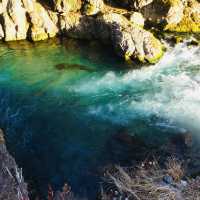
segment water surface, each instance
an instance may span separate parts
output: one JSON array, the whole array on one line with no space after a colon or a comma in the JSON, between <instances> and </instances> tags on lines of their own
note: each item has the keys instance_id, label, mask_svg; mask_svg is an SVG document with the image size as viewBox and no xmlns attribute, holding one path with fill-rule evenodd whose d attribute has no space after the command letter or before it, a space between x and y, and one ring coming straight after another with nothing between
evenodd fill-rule
<instances>
[{"instance_id":1,"label":"water surface","mask_svg":"<svg viewBox=\"0 0 200 200\"><path fill-rule=\"evenodd\" d=\"M52 184L54 188L59 188L65 181L69 182L76 193L93 197L97 188L99 180L97 175L98 167L109 160L107 154L110 150L107 144L108 140L122 127L126 127L130 134L136 134L146 138L147 142L152 143L166 137L171 133L189 130L198 137L200 129L200 47L188 47L184 44L179 44L174 48L170 49L158 64L140 69L130 69L128 65L117 58L110 49L95 42L82 42L70 40L65 41L52 40L33 44L26 42L0 44L0 126L5 129L9 150L14 154L19 165L24 168L25 178L43 195L48 183ZM120 163L120 159L113 161Z\"/></svg>"}]
</instances>

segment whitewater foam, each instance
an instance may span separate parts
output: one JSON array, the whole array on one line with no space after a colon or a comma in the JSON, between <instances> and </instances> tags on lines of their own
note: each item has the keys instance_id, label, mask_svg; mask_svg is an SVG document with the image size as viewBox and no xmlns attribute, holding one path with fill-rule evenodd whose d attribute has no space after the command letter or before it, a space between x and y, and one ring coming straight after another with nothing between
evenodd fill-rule
<instances>
[{"instance_id":1,"label":"whitewater foam","mask_svg":"<svg viewBox=\"0 0 200 200\"><path fill-rule=\"evenodd\" d=\"M188 47L185 42L184 44L179 44L174 48L169 50L161 60L160 62L153 66L135 70L130 70L127 72L115 72L111 71L101 76L96 76L85 81L82 84L73 86L73 91L84 96L97 96L97 98L94 105L89 106L88 110L88 114L108 120L112 121L114 123L129 123L138 117L147 118L154 116L164 120L168 124L175 124L186 129L197 132L200 131L200 58L200 47ZM108 103L102 103L98 98L105 95L110 95L110 99Z\"/></svg>"}]
</instances>

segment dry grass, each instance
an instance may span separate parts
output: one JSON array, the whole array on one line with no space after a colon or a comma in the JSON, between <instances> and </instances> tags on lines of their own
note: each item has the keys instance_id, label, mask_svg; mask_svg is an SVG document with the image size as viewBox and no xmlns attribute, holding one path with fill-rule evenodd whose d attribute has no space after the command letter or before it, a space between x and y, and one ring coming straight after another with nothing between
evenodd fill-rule
<instances>
[{"instance_id":1,"label":"dry grass","mask_svg":"<svg viewBox=\"0 0 200 200\"><path fill-rule=\"evenodd\" d=\"M162 180L164 175L164 171L160 169L159 165L155 162L150 162L153 163L153 164L147 168L143 167L144 164L140 167L137 169L127 170L121 167L117 166L115 167L116 171L114 174L113 174L109 172L107 174L106 181L110 183L110 184L114 184L118 191L122 194L126 194L129 198L129 199L140 200L175 200L176 198L176 192L172 190L169 186L163 184L163 185L159 184Z\"/></svg>"},{"instance_id":2,"label":"dry grass","mask_svg":"<svg viewBox=\"0 0 200 200\"><path fill-rule=\"evenodd\" d=\"M166 168L168 175L170 175L173 179L176 182L180 182L184 175L184 169L182 163L182 162L177 159L173 157L169 157L171 158L168 158L166 164Z\"/></svg>"},{"instance_id":3,"label":"dry grass","mask_svg":"<svg viewBox=\"0 0 200 200\"><path fill-rule=\"evenodd\" d=\"M184 200L200 200L200 177L196 177L198 178L188 181L188 184L186 188L182 191L182 195L184 198Z\"/></svg>"}]
</instances>

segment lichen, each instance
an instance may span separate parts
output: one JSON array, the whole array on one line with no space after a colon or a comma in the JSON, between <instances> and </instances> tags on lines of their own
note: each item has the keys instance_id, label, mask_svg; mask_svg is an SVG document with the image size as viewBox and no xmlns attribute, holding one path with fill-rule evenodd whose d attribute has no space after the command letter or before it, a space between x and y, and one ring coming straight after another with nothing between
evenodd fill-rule
<instances>
[{"instance_id":1,"label":"lichen","mask_svg":"<svg viewBox=\"0 0 200 200\"><path fill-rule=\"evenodd\" d=\"M181 21L177 24L169 24L165 27L165 31L166 30L174 32L188 32L199 33L200 31L200 16L198 12L193 12L193 9L190 7L186 7L184 10L184 15Z\"/></svg>"}]
</instances>

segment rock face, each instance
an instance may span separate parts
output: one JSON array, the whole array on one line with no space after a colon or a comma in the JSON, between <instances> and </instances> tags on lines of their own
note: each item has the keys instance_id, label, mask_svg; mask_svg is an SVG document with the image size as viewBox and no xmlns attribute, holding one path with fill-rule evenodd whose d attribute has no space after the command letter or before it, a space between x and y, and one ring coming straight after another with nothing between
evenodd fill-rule
<instances>
[{"instance_id":1,"label":"rock face","mask_svg":"<svg viewBox=\"0 0 200 200\"><path fill-rule=\"evenodd\" d=\"M58 29L51 19L48 13L40 3L34 2L33 5L33 11L28 13L30 19L30 23L31 25L29 31L29 35L32 40L35 41L45 40L45 39L53 37L58 33Z\"/></svg>"},{"instance_id":2,"label":"rock face","mask_svg":"<svg viewBox=\"0 0 200 200\"><path fill-rule=\"evenodd\" d=\"M15 40L19 40L26 39L27 35L27 32L29 25L26 18L26 12L24 7L23 6L21 1L12 0L8 0L6 4L4 0L2 3L2 18L5 35L5 41Z\"/></svg>"},{"instance_id":3,"label":"rock face","mask_svg":"<svg viewBox=\"0 0 200 200\"><path fill-rule=\"evenodd\" d=\"M155 0L151 2L150 2L144 6L138 8L138 11L142 13L145 19L149 21L154 24L160 24L165 23L164 30L166 30L174 32L200 32L200 4L198 1L194 0Z\"/></svg>"},{"instance_id":4,"label":"rock face","mask_svg":"<svg viewBox=\"0 0 200 200\"><path fill-rule=\"evenodd\" d=\"M73 16L68 15L60 17L61 25L62 32L68 36L76 38L87 39L97 39L102 41L102 42L111 44L114 48L116 52L119 56L128 60L133 60L137 59L141 62L145 62L154 63L162 56L162 46L160 42L149 32L145 30L136 24L132 23L126 18L120 14L112 13L104 14L95 17L87 16L83 16L79 14L73 14Z\"/></svg>"},{"instance_id":5,"label":"rock face","mask_svg":"<svg viewBox=\"0 0 200 200\"><path fill-rule=\"evenodd\" d=\"M98 32L102 34L103 29L108 31L109 32L105 34L110 37L107 39L111 39L113 47L115 48L116 52L119 56L123 57L128 60L132 60L136 59L140 61L140 62L144 62L146 61L150 63L153 63L157 61L162 55L162 46L160 42L149 32L143 29L137 25L133 23L131 23L124 17L118 14L104 14L99 20L102 25L101 27L106 27L101 30Z\"/></svg>"},{"instance_id":6,"label":"rock face","mask_svg":"<svg viewBox=\"0 0 200 200\"><path fill-rule=\"evenodd\" d=\"M129 9L120 9L109 6L104 3L107 1L99 0L51 0L50 6L45 6L36 0L2 0L0 3L0 39L8 41L28 39L34 41L44 40L55 36L59 34L74 38L91 40L96 39L108 44L112 45L118 55L128 60L137 60L141 62L154 63L163 55L162 44L148 31L143 28L148 20L154 25L164 24L164 30L179 32L200 32L200 3L195 0L127 0L119 1Z\"/></svg>"},{"instance_id":7,"label":"rock face","mask_svg":"<svg viewBox=\"0 0 200 200\"><path fill-rule=\"evenodd\" d=\"M0 199L3 200L29 200L26 183L25 183L23 178L21 169L18 168L15 161L11 155L8 152L6 148L2 130L0 130Z\"/></svg>"},{"instance_id":8,"label":"rock face","mask_svg":"<svg viewBox=\"0 0 200 200\"><path fill-rule=\"evenodd\" d=\"M175 6L171 12L172 13L170 17L170 11L169 14L167 17L168 22L167 26L164 28L167 30L175 32L200 32L200 3L195 0L189 0L185 2L180 2Z\"/></svg>"},{"instance_id":9,"label":"rock face","mask_svg":"<svg viewBox=\"0 0 200 200\"><path fill-rule=\"evenodd\" d=\"M54 8L54 10L62 13L67 12L73 12L71 11L75 12L81 9L83 1L79 0L53 0Z\"/></svg>"},{"instance_id":10,"label":"rock face","mask_svg":"<svg viewBox=\"0 0 200 200\"><path fill-rule=\"evenodd\" d=\"M101 11L103 9L104 5L104 4L103 0L86 0L86 2L84 6L84 13L87 15L94 15Z\"/></svg>"}]
</instances>

